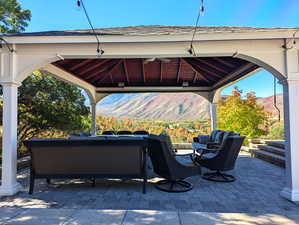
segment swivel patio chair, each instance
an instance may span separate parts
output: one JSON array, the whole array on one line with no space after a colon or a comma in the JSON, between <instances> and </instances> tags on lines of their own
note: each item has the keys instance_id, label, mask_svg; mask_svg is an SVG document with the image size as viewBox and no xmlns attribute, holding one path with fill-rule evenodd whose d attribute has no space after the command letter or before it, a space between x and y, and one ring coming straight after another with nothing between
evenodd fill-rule
<instances>
[{"instance_id":1,"label":"swivel patio chair","mask_svg":"<svg viewBox=\"0 0 299 225\"><path fill-rule=\"evenodd\" d=\"M241 136L228 136L224 141L220 148L215 153L211 153L203 154L195 158L195 163L201 166L217 172L205 173L203 176L204 179L217 182L231 182L235 181L235 177L229 174L224 173L221 171L226 171L234 169L235 163L239 153L245 137Z\"/></svg>"},{"instance_id":2,"label":"swivel patio chair","mask_svg":"<svg viewBox=\"0 0 299 225\"><path fill-rule=\"evenodd\" d=\"M163 136L149 135L148 140L149 146L148 144L149 153L153 166L154 172L165 179L155 183L155 187L161 191L172 192L185 192L190 190L193 188L192 184L184 180L186 178L191 176L198 175L201 173L200 167L189 164L189 165L178 162L175 157L167 142L167 136Z\"/></svg>"},{"instance_id":3,"label":"swivel patio chair","mask_svg":"<svg viewBox=\"0 0 299 225\"><path fill-rule=\"evenodd\" d=\"M114 131L104 131L103 130L102 135L116 135L116 132Z\"/></svg>"},{"instance_id":4,"label":"swivel patio chair","mask_svg":"<svg viewBox=\"0 0 299 225\"><path fill-rule=\"evenodd\" d=\"M132 132L130 131L119 131L118 130L117 135L132 135Z\"/></svg>"}]
</instances>

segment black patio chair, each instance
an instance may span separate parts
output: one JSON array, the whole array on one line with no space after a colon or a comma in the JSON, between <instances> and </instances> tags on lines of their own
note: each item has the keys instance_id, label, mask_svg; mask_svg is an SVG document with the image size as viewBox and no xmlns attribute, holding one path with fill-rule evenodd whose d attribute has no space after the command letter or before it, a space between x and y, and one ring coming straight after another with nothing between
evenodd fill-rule
<instances>
[{"instance_id":1,"label":"black patio chair","mask_svg":"<svg viewBox=\"0 0 299 225\"><path fill-rule=\"evenodd\" d=\"M116 132L114 131L104 131L103 130L102 135L116 135Z\"/></svg>"},{"instance_id":2,"label":"black patio chair","mask_svg":"<svg viewBox=\"0 0 299 225\"><path fill-rule=\"evenodd\" d=\"M123 130L124 131L119 131L118 130L117 135L132 135L132 132L131 131L127 131Z\"/></svg>"},{"instance_id":3,"label":"black patio chair","mask_svg":"<svg viewBox=\"0 0 299 225\"><path fill-rule=\"evenodd\" d=\"M136 135L146 135L150 134L146 131L142 130L137 130L139 131L134 131L133 134Z\"/></svg>"},{"instance_id":4,"label":"black patio chair","mask_svg":"<svg viewBox=\"0 0 299 225\"><path fill-rule=\"evenodd\" d=\"M172 153L172 149L169 148L168 140L167 136L163 135L158 136L154 135L149 135L148 139L149 145L148 144L149 155L151 159L153 166L154 172L165 179L155 183L155 187L161 191L172 192L185 192L190 190L193 188L192 184L184 180L186 178L192 176L201 174L201 168L192 164L183 164L177 161L174 154Z\"/></svg>"},{"instance_id":5,"label":"black patio chair","mask_svg":"<svg viewBox=\"0 0 299 225\"><path fill-rule=\"evenodd\" d=\"M212 152L203 154L195 158L195 163L201 166L217 172L207 173L203 174L203 178L207 180L219 182L231 182L235 181L235 177L229 174L226 174L220 171L226 171L234 169L235 163L239 153L245 137L241 136L229 136L224 139L223 143L219 149L213 153Z\"/></svg>"}]
</instances>

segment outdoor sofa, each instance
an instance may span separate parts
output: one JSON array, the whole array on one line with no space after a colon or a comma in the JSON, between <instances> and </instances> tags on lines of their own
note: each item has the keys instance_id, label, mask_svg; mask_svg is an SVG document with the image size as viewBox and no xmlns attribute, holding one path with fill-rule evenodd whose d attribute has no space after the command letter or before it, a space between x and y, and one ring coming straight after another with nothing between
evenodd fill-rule
<instances>
[{"instance_id":1,"label":"outdoor sofa","mask_svg":"<svg viewBox=\"0 0 299 225\"><path fill-rule=\"evenodd\" d=\"M58 178L86 178L95 180L97 178L139 178L143 179L143 194L146 190L147 177L146 168L146 148L147 142L141 137L124 137L103 136L101 137L75 137L68 139L32 139L24 141L25 146L28 148L31 155L30 178L30 183L29 194L33 193L35 179L39 178L43 178L48 180Z\"/></svg>"}]
</instances>

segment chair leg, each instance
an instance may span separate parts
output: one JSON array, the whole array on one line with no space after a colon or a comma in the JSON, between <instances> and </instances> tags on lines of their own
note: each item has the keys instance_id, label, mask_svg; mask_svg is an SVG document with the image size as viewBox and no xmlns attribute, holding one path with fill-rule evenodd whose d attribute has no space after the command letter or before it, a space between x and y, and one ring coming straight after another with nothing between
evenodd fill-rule
<instances>
[{"instance_id":1,"label":"chair leg","mask_svg":"<svg viewBox=\"0 0 299 225\"><path fill-rule=\"evenodd\" d=\"M143 194L146 194L146 190L147 178L144 178L143 181Z\"/></svg>"},{"instance_id":2,"label":"chair leg","mask_svg":"<svg viewBox=\"0 0 299 225\"><path fill-rule=\"evenodd\" d=\"M34 188L35 178L33 174L31 172L30 177L30 181L29 190L29 194L32 195L33 193Z\"/></svg>"},{"instance_id":3,"label":"chair leg","mask_svg":"<svg viewBox=\"0 0 299 225\"><path fill-rule=\"evenodd\" d=\"M186 192L192 190L193 187L192 184L186 181L182 180L177 180L173 181L167 180L163 180L156 182L155 185L156 188L162 191L176 193L182 192Z\"/></svg>"},{"instance_id":4,"label":"chair leg","mask_svg":"<svg viewBox=\"0 0 299 225\"><path fill-rule=\"evenodd\" d=\"M219 182L234 182L236 180L235 177L229 174L221 173L218 169L218 171L210 173L207 173L203 174L202 178L210 181Z\"/></svg>"},{"instance_id":5,"label":"chair leg","mask_svg":"<svg viewBox=\"0 0 299 225\"><path fill-rule=\"evenodd\" d=\"M92 183L92 187L95 187L96 185L96 178L95 177L91 179Z\"/></svg>"}]
</instances>

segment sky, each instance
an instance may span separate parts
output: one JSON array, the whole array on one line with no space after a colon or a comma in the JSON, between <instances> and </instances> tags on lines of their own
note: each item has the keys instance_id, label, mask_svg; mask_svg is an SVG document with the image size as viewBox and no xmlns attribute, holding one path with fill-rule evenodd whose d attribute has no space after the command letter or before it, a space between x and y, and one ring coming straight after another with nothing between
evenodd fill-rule
<instances>
[{"instance_id":1,"label":"sky","mask_svg":"<svg viewBox=\"0 0 299 225\"><path fill-rule=\"evenodd\" d=\"M199 7L201 1L197 0L113 0L106 1L99 0L84 0L84 3L93 24L95 28L144 25L194 25L198 13ZM206 26L243 26L266 27L299 27L299 0L253 0L249 1L239 0L204 0L205 13L199 20L199 25ZM76 0L19 0L23 9L30 9L32 13L32 18L26 32L75 29L84 29L89 27L83 11L76 6ZM273 77L268 71L262 71L233 85L237 86L245 92L255 91L258 97L264 97L273 95ZM221 93L226 94L231 93L232 87L228 87ZM277 93L282 92L282 87L278 85Z\"/></svg>"}]
</instances>

